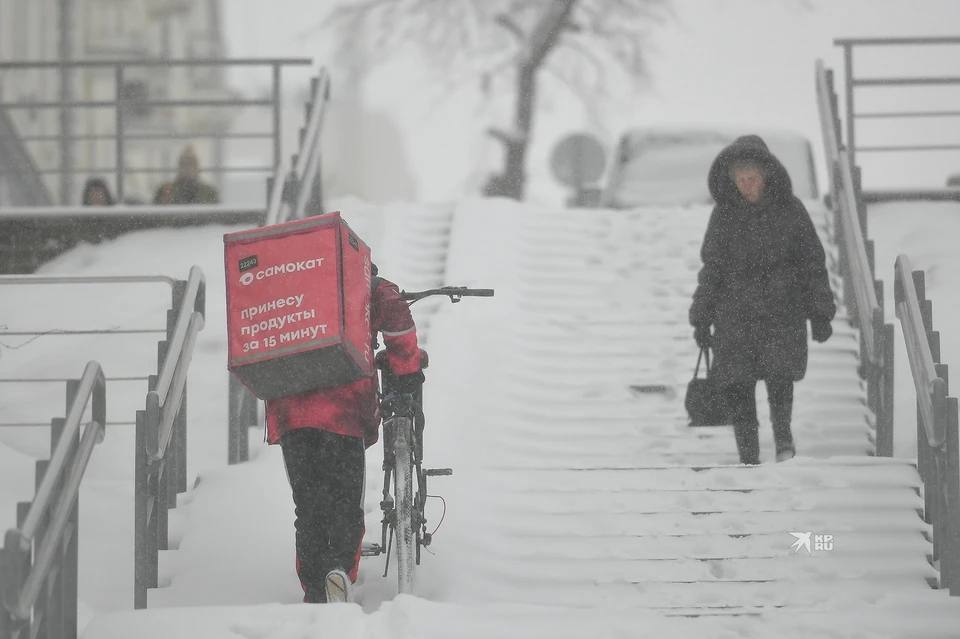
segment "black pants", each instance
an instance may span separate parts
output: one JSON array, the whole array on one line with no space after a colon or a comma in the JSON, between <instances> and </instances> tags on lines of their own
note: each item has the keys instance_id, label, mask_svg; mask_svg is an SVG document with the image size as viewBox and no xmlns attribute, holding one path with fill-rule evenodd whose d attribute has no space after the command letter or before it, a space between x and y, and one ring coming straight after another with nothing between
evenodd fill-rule
<instances>
[{"instance_id":1,"label":"black pants","mask_svg":"<svg viewBox=\"0 0 960 639\"><path fill-rule=\"evenodd\" d=\"M362 439L340 435L312 428L302 428L285 433L280 440L286 469L292 490L296 517L295 523L298 576L308 596L313 592L322 592L325 576L331 570L342 569L355 579L357 563L364 530L363 490L365 479L365 450Z\"/></svg>"},{"instance_id":2,"label":"black pants","mask_svg":"<svg viewBox=\"0 0 960 639\"><path fill-rule=\"evenodd\" d=\"M730 420L734 428L735 437L741 463L746 464L759 464L759 425L756 401L756 382L728 386L725 390ZM765 381L769 399L771 419L777 452L793 448L791 426L794 385L793 380L771 379Z\"/></svg>"}]
</instances>

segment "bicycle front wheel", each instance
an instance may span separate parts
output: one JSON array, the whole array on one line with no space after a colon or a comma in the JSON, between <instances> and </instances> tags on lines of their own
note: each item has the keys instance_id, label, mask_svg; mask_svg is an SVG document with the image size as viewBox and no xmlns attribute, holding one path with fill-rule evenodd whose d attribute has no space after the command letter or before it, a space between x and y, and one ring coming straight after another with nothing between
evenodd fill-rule
<instances>
[{"instance_id":1,"label":"bicycle front wheel","mask_svg":"<svg viewBox=\"0 0 960 639\"><path fill-rule=\"evenodd\" d=\"M415 490L413 477L412 442L412 421L406 418L398 418L396 422L395 457L396 526L395 530L398 572L398 586L400 594L412 594L414 586L414 574L416 563L417 540L414 501Z\"/></svg>"}]
</instances>

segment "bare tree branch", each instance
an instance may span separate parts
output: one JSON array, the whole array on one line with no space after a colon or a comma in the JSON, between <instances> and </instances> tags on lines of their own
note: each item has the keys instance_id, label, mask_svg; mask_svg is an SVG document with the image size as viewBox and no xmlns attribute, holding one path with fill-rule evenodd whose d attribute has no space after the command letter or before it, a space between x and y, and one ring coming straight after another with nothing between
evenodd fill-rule
<instances>
[{"instance_id":1,"label":"bare tree branch","mask_svg":"<svg viewBox=\"0 0 960 639\"><path fill-rule=\"evenodd\" d=\"M507 14L498 14L495 19L495 24L501 26L511 33L521 42L526 41L527 37L521 28Z\"/></svg>"},{"instance_id":2,"label":"bare tree branch","mask_svg":"<svg viewBox=\"0 0 960 639\"><path fill-rule=\"evenodd\" d=\"M491 180L492 192L522 198L526 152L532 133L541 71L548 73L582 101L591 119L600 119L599 102L608 95L609 72L618 69L627 73L626 82L634 83L646 77L645 61L649 48L648 28L665 20L669 14L669 0L358 0L334 10L322 26L337 38L341 56L356 68L363 63L390 59L398 50L411 44L424 53L424 63L438 67L440 101L471 78L478 78L482 95L500 94L500 88L509 78L514 104L511 126L490 128L486 133L505 146L504 170Z\"/></svg>"},{"instance_id":3,"label":"bare tree branch","mask_svg":"<svg viewBox=\"0 0 960 639\"><path fill-rule=\"evenodd\" d=\"M530 36L530 46L525 60L520 63L534 67L538 67L553 47L558 39L563 26L567 21L578 0L553 0L539 20Z\"/></svg>"}]
</instances>

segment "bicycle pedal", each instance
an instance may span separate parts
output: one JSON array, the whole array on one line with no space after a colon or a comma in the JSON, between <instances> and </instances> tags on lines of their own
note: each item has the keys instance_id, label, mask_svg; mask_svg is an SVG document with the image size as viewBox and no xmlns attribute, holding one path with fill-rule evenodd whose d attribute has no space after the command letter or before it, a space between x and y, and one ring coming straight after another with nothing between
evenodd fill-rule
<instances>
[{"instance_id":1,"label":"bicycle pedal","mask_svg":"<svg viewBox=\"0 0 960 639\"><path fill-rule=\"evenodd\" d=\"M383 551L381 545L376 543L370 544L363 543L362 548L362 556L379 556Z\"/></svg>"},{"instance_id":2,"label":"bicycle pedal","mask_svg":"<svg viewBox=\"0 0 960 639\"><path fill-rule=\"evenodd\" d=\"M429 469L425 470L425 475L429 477L432 476L449 476L453 475L453 469L445 468L447 469Z\"/></svg>"}]
</instances>

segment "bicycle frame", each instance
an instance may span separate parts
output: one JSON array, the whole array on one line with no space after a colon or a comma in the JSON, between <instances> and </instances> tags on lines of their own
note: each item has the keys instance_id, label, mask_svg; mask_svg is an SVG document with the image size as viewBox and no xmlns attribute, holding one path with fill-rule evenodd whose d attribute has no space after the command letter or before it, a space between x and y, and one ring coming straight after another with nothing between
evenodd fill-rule
<instances>
[{"instance_id":1,"label":"bicycle frame","mask_svg":"<svg viewBox=\"0 0 960 639\"><path fill-rule=\"evenodd\" d=\"M401 593L411 593L413 580L412 573L413 565L420 565L421 548L431 545L433 535L426 531L425 505L428 497L427 488L428 476L452 476L453 469L423 469L423 437L425 422L422 406L422 390L412 395L397 394L395 383L396 377L389 368L385 352L381 351L375 358L382 382L381 413L383 421L384 479L383 483L381 543L364 546L361 554L369 556L387 555L383 577L388 576L391 551L394 539L398 539L399 588ZM428 291L400 294L411 304L426 297L437 295L448 296L454 304L465 296L492 297L495 291L489 289L471 289L459 287L445 287ZM404 567L398 534L409 544L411 536L415 556L412 565ZM427 354L421 350L421 368L426 369L428 365ZM404 513L404 501L411 503L411 512ZM413 492L412 500L406 491Z\"/></svg>"}]
</instances>

